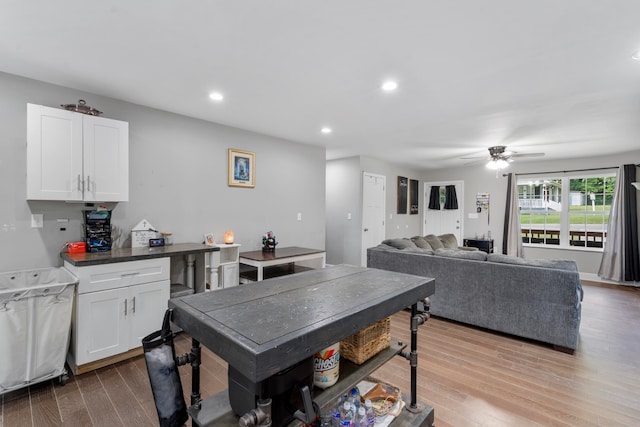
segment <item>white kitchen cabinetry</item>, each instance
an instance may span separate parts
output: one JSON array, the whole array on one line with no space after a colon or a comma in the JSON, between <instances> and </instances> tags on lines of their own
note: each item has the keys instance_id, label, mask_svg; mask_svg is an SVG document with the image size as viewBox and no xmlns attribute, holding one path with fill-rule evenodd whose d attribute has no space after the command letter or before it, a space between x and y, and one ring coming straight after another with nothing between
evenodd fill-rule
<instances>
[{"instance_id":1,"label":"white kitchen cabinetry","mask_svg":"<svg viewBox=\"0 0 640 427\"><path fill-rule=\"evenodd\" d=\"M128 123L39 105L27 104L27 200L51 200L111 202L128 201L129 193L129 178Z\"/></svg>"},{"instance_id":2,"label":"white kitchen cabinetry","mask_svg":"<svg viewBox=\"0 0 640 427\"><path fill-rule=\"evenodd\" d=\"M231 287L239 285L239 254L240 244L218 244L217 246L220 250L209 253L209 281L211 290Z\"/></svg>"},{"instance_id":3,"label":"white kitchen cabinetry","mask_svg":"<svg viewBox=\"0 0 640 427\"><path fill-rule=\"evenodd\" d=\"M170 283L169 276L170 262L168 257L136 261L132 261L77 267L65 261L65 267L75 274L79 280L75 311L72 320L72 335L68 362L75 373L82 373L129 357L132 350L139 351L142 338L160 327L169 297Z\"/></svg>"}]
</instances>

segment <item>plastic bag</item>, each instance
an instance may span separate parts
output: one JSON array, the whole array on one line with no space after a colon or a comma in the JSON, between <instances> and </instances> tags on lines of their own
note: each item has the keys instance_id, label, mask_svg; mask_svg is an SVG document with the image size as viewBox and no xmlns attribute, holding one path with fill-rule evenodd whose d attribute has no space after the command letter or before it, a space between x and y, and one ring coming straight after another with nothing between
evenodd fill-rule
<instances>
[{"instance_id":1,"label":"plastic bag","mask_svg":"<svg viewBox=\"0 0 640 427\"><path fill-rule=\"evenodd\" d=\"M170 322L171 310L166 310L161 330L153 332L142 339L145 360L159 420L160 427L179 427L184 425L188 419L188 415L179 374L175 358L175 352L173 340L174 336L170 328Z\"/></svg>"}]
</instances>

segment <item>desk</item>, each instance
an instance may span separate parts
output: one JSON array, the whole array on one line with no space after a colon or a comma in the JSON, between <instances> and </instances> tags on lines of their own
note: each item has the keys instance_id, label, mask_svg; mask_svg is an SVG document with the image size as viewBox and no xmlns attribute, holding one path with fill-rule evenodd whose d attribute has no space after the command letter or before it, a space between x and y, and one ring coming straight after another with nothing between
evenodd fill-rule
<instances>
[{"instance_id":1,"label":"desk","mask_svg":"<svg viewBox=\"0 0 640 427\"><path fill-rule=\"evenodd\" d=\"M194 339L194 354L199 354L200 342L217 354L231 366L240 371L249 379L257 383L278 373L311 356L318 351L410 305L414 316L417 312L417 303L435 292L434 279L360 267L341 265L264 281L260 284L250 284L209 293L191 295L169 300L169 307L173 309L173 321ZM237 425L238 419L231 412L226 391L201 402L198 388L192 391L191 414L196 425ZM412 328L411 357L416 359L415 366L411 366L412 388L410 407L419 408L416 404L417 325L414 332ZM419 422L399 425L431 425L433 421L433 409L427 406L421 411L406 416L420 418ZM193 385L199 384L199 360L192 373ZM328 389L338 394L341 390L336 385Z\"/></svg>"},{"instance_id":2,"label":"desk","mask_svg":"<svg viewBox=\"0 0 640 427\"><path fill-rule=\"evenodd\" d=\"M257 268L257 281L262 281L264 278L264 267L300 262L304 262L317 268L324 268L326 263L326 251L299 247L284 247L275 249L273 252L266 252L261 250L257 251L245 252L240 253L239 262L246 265L252 266Z\"/></svg>"}]
</instances>

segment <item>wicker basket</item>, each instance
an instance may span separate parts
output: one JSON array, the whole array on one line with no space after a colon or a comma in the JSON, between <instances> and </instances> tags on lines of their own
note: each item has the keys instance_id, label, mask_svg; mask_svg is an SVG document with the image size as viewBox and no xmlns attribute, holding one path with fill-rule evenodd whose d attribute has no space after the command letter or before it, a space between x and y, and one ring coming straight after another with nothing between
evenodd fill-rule
<instances>
[{"instance_id":1,"label":"wicker basket","mask_svg":"<svg viewBox=\"0 0 640 427\"><path fill-rule=\"evenodd\" d=\"M367 327L345 339L340 342L340 357L347 359L357 364L361 364L380 352L390 346L391 335L390 332L390 316Z\"/></svg>"}]
</instances>

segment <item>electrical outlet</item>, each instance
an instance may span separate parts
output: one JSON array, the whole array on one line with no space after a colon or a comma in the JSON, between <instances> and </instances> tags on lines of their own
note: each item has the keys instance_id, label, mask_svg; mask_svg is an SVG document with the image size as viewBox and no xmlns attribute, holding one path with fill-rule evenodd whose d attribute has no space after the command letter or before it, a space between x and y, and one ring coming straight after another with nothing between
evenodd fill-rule
<instances>
[{"instance_id":1,"label":"electrical outlet","mask_svg":"<svg viewBox=\"0 0 640 427\"><path fill-rule=\"evenodd\" d=\"M43 214L32 214L31 217L31 228L43 228Z\"/></svg>"}]
</instances>

